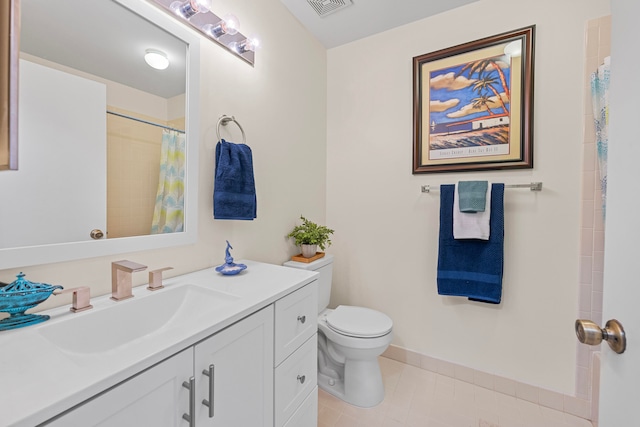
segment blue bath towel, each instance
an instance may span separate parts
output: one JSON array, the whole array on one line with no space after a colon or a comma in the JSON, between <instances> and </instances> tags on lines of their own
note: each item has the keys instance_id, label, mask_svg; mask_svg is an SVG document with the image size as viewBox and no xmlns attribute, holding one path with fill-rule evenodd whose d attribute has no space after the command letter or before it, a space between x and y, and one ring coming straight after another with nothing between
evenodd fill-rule
<instances>
[{"instance_id":1,"label":"blue bath towel","mask_svg":"<svg viewBox=\"0 0 640 427\"><path fill-rule=\"evenodd\" d=\"M490 224L491 232L489 240L465 239L456 241L453 236L453 206L455 185L440 185L441 202L440 213L440 226L437 280L438 293L442 295L467 297L472 300L490 303L499 304L501 300L504 250L504 184L492 184L491 193L491 213Z\"/></svg>"},{"instance_id":2,"label":"blue bath towel","mask_svg":"<svg viewBox=\"0 0 640 427\"><path fill-rule=\"evenodd\" d=\"M215 171L213 201L214 218L232 220L253 220L257 213L257 203L251 151L250 147L244 144L235 144L221 139L216 147Z\"/></svg>"}]
</instances>

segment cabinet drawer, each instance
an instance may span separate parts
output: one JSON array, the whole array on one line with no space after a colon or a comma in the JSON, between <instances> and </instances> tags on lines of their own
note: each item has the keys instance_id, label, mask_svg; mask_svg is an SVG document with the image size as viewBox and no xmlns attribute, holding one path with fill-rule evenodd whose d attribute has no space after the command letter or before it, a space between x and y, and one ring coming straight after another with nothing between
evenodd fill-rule
<instances>
[{"instance_id":1,"label":"cabinet drawer","mask_svg":"<svg viewBox=\"0 0 640 427\"><path fill-rule=\"evenodd\" d=\"M317 427L318 417L318 388L315 387L291 418L287 422L283 427Z\"/></svg>"},{"instance_id":2,"label":"cabinet drawer","mask_svg":"<svg viewBox=\"0 0 640 427\"><path fill-rule=\"evenodd\" d=\"M316 280L308 285L282 298L275 303L275 366L277 366L317 331L317 289Z\"/></svg>"},{"instance_id":3,"label":"cabinet drawer","mask_svg":"<svg viewBox=\"0 0 640 427\"><path fill-rule=\"evenodd\" d=\"M295 352L280 365L275 369L275 426L282 426L295 412L308 395L317 385L317 335L314 334Z\"/></svg>"}]
</instances>

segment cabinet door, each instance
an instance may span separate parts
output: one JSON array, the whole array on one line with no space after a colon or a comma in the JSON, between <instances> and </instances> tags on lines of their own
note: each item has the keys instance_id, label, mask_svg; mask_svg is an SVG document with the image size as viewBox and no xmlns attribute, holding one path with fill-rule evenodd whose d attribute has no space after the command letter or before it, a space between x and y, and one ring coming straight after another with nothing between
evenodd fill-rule
<instances>
[{"instance_id":1,"label":"cabinet door","mask_svg":"<svg viewBox=\"0 0 640 427\"><path fill-rule=\"evenodd\" d=\"M271 427L273 423L273 305L262 310L240 321L195 346L195 365L197 414L196 418L198 427L205 426L232 427ZM211 407L204 404L203 400L208 401Z\"/></svg>"},{"instance_id":2,"label":"cabinet door","mask_svg":"<svg viewBox=\"0 0 640 427\"><path fill-rule=\"evenodd\" d=\"M95 426L106 427L145 426L164 427L187 426L187 422L182 419L182 415L189 411L189 391L182 386L183 381L188 381L193 374L193 349L187 349L86 402L80 406L52 420L44 425L60 427L81 427Z\"/></svg>"}]
</instances>

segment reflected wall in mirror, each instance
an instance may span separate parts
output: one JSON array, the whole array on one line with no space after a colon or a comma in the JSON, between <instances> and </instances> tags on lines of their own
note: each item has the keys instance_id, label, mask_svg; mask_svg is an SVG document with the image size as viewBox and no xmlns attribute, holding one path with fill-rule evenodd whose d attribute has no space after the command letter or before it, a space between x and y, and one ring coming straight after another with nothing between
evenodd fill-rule
<instances>
[{"instance_id":1,"label":"reflected wall in mirror","mask_svg":"<svg viewBox=\"0 0 640 427\"><path fill-rule=\"evenodd\" d=\"M18 33L17 29L18 11L14 4L14 0L0 1L0 170L17 169L18 165L17 154L17 113L16 109L17 87L17 59Z\"/></svg>"},{"instance_id":2,"label":"reflected wall in mirror","mask_svg":"<svg viewBox=\"0 0 640 427\"><path fill-rule=\"evenodd\" d=\"M20 0L21 20L19 73L18 134L20 149L20 170L0 175L0 198L11 202L10 207L0 210L0 268L40 263L191 242L195 240L197 179L197 99L199 64L199 39L155 7L138 0ZM152 69L144 60L147 49L163 51L171 64L164 70ZM87 250L52 258L44 255L79 245ZM38 253L40 260L13 257L16 253ZM91 231L102 230L106 239L92 242ZM15 260L5 263L6 254Z\"/></svg>"}]
</instances>

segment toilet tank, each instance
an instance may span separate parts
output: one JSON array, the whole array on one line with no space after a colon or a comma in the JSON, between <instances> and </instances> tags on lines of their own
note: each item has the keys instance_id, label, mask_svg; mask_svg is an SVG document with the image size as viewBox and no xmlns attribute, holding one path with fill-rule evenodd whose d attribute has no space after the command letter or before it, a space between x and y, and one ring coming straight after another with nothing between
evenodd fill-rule
<instances>
[{"instance_id":1,"label":"toilet tank","mask_svg":"<svg viewBox=\"0 0 640 427\"><path fill-rule=\"evenodd\" d=\"M318 283L318 314L329 306L332 281L332 277L333 255L326 254L323 258L317 260L310 263L306 263L293 261L284 262L284 266L314 271L319 272Z\"/></svg>"}]
</instances>

